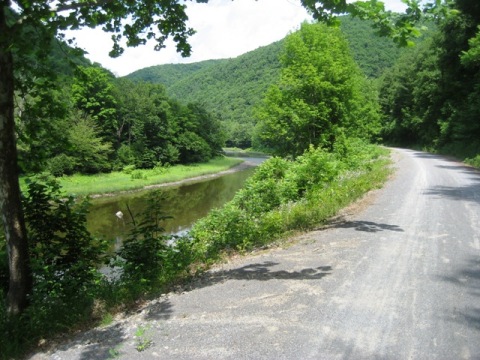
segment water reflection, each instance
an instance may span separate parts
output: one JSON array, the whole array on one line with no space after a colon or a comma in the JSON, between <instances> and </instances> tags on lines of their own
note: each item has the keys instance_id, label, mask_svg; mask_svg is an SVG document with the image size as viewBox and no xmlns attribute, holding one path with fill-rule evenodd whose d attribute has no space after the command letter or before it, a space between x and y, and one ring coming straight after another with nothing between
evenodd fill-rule
<instances>
[{"instance_id":1,"label":"water reflection","mask_svg":"<svg viewBox=\"0 0 480 360\"><path fill-rule=\"evenodd\" d=\"M210 210L221 206L233 198L234 194L242 187L245 181L253 173L254 167L246 170L205 181L193 183L171 188L166 188L162 190L166 198L162 206L165 214L174 217L165 222L164 227L169 234L177 234L187 231L196 220L207 215ZM141 213L146 204L146 197L148 192L138 192L111 198L94 199L87 220L87 226L92 235L108 239L115 239L115 248L120 247L122 238L129 232L131 219L127 208L127 204L134 215ZM120 210L124 215L122 219L115 215Z\"/></svg>"}]
</instances>

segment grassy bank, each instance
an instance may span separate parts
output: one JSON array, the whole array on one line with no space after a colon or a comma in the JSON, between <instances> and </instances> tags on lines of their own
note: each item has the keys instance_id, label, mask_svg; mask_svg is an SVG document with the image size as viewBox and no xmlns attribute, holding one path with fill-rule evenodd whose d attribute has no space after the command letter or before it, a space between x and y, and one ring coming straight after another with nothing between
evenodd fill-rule
<instances>
[{"instance_id":1,"label":"grassy bank","mask_svg":"<svg viewBox=\"0 0 480 360\"><path fill-rule=\"evenodd\" d=\"M143 170L131 168L127 168L120 172L114 172L105 174L87 175L78 174L70 176L65 176L58 178L61 188L68 194L84 195L99 194L133 190L140 189L146 186L180 181L186 179L220 172L228 169L242 162L240 159L224 157L218 157L205 163L186 165L178 165L166 167L157 167L153 169ZM25 179L21 180L22 189L25 189Z\"/></svg>"},{"instance_id":2,"label":"grassy bank","mask_svg":"<svg viewBox=\"0 0 480 360\"><path fill-rule=\"evenodd\" d=\"M191 232L195 253L203 263L209 263L228 253L248 250L268 244L293 232L310 230L324 223L341 209L359 198L368 191L382 186L390 174L388 150L359 142L352 141L342 145L333 153L328 153L318 149L311 149L294 162L274 157L262 164L254 175L248 179L243 189L236 194L235 198L221 209L215 210L195 224Z\"/></svg>"}]
</instances>

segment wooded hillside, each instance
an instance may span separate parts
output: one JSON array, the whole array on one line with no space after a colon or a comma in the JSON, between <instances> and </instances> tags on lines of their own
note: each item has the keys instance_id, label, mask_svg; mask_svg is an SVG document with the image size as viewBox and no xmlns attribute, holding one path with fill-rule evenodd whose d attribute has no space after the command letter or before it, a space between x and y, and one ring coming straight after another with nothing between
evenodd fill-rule
<instances>
[{"instance_id":1,"label":"wooded hillside","mask_svg":"<svg viewBox=\"0 0 480 360\"><path fill-rule=\"evenodd\" d=\"M253 109L263 97L268 88L280 78L280 57L283 47L283 40L242 55L233 59L213 60L189 64L171 64L155 66L139 70L127 76L128 79L146 81L163 84L166 88L167 94L175 98L191 102L198 102L204 105L206 109L219 115L227 130L227 146L250 147L254 124L253 115ZM367 77L374 78L380 76L384 70L393 65L401 52L406 51L397 47L390 39L379 37L367 22L342 16L341 23L341 29L347 40L354 58Z\"/></svg>"}]
</instances>

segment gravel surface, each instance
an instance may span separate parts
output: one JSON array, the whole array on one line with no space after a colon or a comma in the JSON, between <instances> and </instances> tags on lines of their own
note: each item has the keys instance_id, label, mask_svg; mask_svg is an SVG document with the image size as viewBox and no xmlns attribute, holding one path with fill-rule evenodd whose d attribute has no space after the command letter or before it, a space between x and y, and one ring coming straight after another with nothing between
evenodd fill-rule
<instances>
[{"instance_id":1,"label":"gravel surface","mask_svg":"<svg viewBox=\"0 0 480 360\"><path fill-rule=\"evenodd\" d=\"M267 251L237 259L208 273L182 292L167 294L147 304L138 313L116 321L108 327L90 330L48 352L34 354L29 359L347 359L480 359L480 173L466 166L439 156L408 150L394 150L393 155L397 172L384 189L371 193L360 203L346 210L326 228L298 237L290 247Z\"/></svg>"}]
</instances>

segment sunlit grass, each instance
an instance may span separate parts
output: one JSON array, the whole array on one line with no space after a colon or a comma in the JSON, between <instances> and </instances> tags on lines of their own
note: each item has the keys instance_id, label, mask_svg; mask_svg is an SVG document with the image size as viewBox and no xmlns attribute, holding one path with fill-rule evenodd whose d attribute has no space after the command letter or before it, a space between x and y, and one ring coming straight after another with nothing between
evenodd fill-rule
<instances>
[{"instance_id":1,"label":"sunlit grass","mask_svg":"<svg viewBox=\"0 0 480 360\"><path fill-rule=\"evenodd\" d=\"M167 167L161 167L145 170L135 170L107 173L109 174L84 175L78 174L70 176L65 176L58 178L60 184L62 188L67 194L84 195L101 194L139 189L151 185L161 184L174 182L205 175L217 173L228 169L242 162L241 159L222 157L218 157L206 163L193 164L189 165L178 165ZM22 179L22 185L24 185L24 179Z\"/></svg>"}]
</instances>

